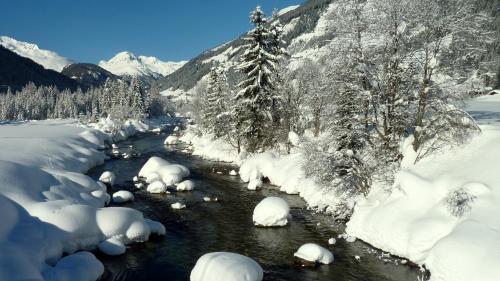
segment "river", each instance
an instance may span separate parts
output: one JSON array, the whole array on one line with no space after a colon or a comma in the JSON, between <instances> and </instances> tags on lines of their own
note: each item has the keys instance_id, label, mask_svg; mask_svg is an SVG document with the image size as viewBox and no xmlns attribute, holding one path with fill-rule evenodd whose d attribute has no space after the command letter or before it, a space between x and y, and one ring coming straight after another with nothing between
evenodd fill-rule
<instances>
[{"instance_id":1,"label":"river","mask_svg":"<svg viewBox=\"0 0 500 281\"><path fill-rule=\"evenodd\" d=\"M108 256L96 253L107 269L102 280L188 281L190 272L199 257L207 252L226 251L247 255L257 261L264 270L264 280L273 281L315 280L368 281L416 281L422 274L418 268L398 264L400 260L387 255L360 241L349 243L339 238L334 246L328 246L327 240L342 233L344 226L336 223L327 215L315 214L307 209L303 200L297 196L284 194L272 186L266 186L258 191L246 190L246 184L241 182L238 176L229 176L229 170L237 168L228 164L213 162L181 152L180 147L169 147L162 145L167 134L145 134L130 139L119 144L121 151L133 151L141 155L128 159L111 159L104 164L91 170L88 174L96 180L104 170L113 171L117 177L116 183L111 192L123 189L134 192L135 201L121 205L142 211L146 217L159 221L165 225L167 231L165 237L152 237L147 243L129 245L126 253L120 256ZM169 161L184 165L191 170L190 178L196 185L195 191L160 195L147 193L134 187L131 180L150 156L159 156ZM285 228L258 228L252 224L252 212L257 203L267 196L278 196L285 199L291 207L292 220ZM312 268L303 268L293 265L293 254L302 244L310 242L317 243L329 248L335 255L335 263ZM177 210L171 209L170 204L181 201L187 205L187 209ZM203 202L205 196L217 197L219 202Z\"/></svg>"}]
</instances>

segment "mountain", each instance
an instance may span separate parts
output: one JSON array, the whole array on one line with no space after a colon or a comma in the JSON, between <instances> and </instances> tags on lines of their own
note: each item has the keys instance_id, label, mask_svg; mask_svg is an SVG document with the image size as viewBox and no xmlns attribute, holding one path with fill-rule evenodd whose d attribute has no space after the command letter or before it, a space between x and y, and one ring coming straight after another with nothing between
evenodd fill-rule
<instances>
[{"instance_id":1,"label":"mountain","mask_svg":"<svg viewBox=\"0 0 500 281\"><path fill-rule=\"evenodd\" d=\"M283 25L284 39L287 43L286 47L288 51L292 56L294 60L298 60L318 56L322 50L335 35L331 32L326 32L328 14L333 7L332 0L310 0L299 6L291 6L278 11L277 18L273 21L278 21ZM195 58L189 61L176 71L159 81L161 89L163 90L162 95L168 96L175 99L189 99L194 93L193 89L209 72L210 68L215 64L219 63L223 63L228 70L227 73L229 81L235 81L239 76L235 68L243 52L241 48L245 43L243 39L244 34L239 37L231 41L210 50L204 52Z\"/></svg>"},{"instance_id":2,"label":"mountain","mask_svg":"<svg viewBox=\"0 0 500 281\"><path fill-rule=\"evenodd\" d=\"M170 74L186 63L184 61L178 62L164 62L154 57L141 56L137 56L130 52L121 52L107 61L100 61L98 65L116 75L147 76L158 79Z\"/></svg>"},{"instance_id":3,"label":"mountain","mask_svg":"<svg viewBox=\"0 0 500 281\"><path fill-rule=\"evenodd\" d=\"M46 50L41 49L35 44L19 41L9 37L5 36L0 36L0 45L16 53L21 56L28 58L41 65L47 69L51 69L59 72L66 66L73 63L72 61L66 58L61 56L54 52Z\"/></svg>"},{"instance_id":4,"label":"mountain","mask_svg":"<svg viewBox=\"0 0 500 281\"><path fill-rule=\"evenodd\" d=\"M97 87L103 85L108 78L113 80L121 78L119 76L115 75L99 66L94 64L86 63L76 63L66 66L61 72L61 73L72 79L76 81L85 88L93 87Z\"/></svg>"},{"instance_id":5,"label":"mountain","mask_svg":"<svg viewBox=\"0 0 500 281\"><path fill-rule=\"evenodd\" d=\"M29 58L23 57L8 49L0 45L0 92L5 92L9 86L13 90L18 90L30 82L32 82L37 85L52 85L56 86L60 89L64 89L68 88L73 90L78 87L78 83L75 81L60 73L50 69L46 69Z\"/></svg>"}]
</instances>

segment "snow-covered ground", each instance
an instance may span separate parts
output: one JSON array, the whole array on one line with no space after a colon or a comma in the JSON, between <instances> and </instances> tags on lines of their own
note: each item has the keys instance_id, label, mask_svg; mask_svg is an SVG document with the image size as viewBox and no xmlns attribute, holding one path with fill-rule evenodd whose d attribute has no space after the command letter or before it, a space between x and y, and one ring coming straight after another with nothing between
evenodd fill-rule
<instances>
[{"instance_id":1,"label":"snow-covered ground","mask_svg":"<svg viewBox=\"0 0 500 281\"><path fill-rule=\"evenodd\" d=\"M103 265L89 252L84 251L98 248L109 254L119 254L123 252L126 244L146 241L151 233L164 234L165 230L161 224L144 218L141 212L127 208L103 208L110 199L105 186L96 182L84 174L90 168L103 163L105 158L102 148L111 141L110 135L88 127L79 125L75 120L49 120L44 121L0 123L0 211L2 218L0 225L0 280L96 280L104 271Z\"/></svg>"},{"instance_id":2,"label":"snow-covered ground","mask_svg":"<svg viewBox=\"0 0 500 281\"><path fill-rule=\"evenodd\" d=\"M467 109L480 125L482 134L463 146L422 160L415 165L400 171L394 188L383 186L374 186L366 200L362 200L357 203L354 214L347 226L347 233L368 242L377 247L426 266L431 272L431 281L489 281L498 280L500 273L500 196L500 95L480 97L470 102ZM458 190L463 190L474 198L461 217L455 217L450 211L446 202L450 194Z\"/></svg>"},{"instance_id":3,"label":"snow-covered ground","mask_svg":"<svg viewBox=\"0 0 500 281\"><path fill-rule=\"evenodd\" d=\"M244 158L236 154L234 148L220 140L213 141L210 135L200 136L192 126L180 140L187 142L193 146L193 153L209 159L232 162L240 165L239 173L242 180L251 183L264 177L283 191L292 194L299 194L310 206L326 212L336 212L338 204L355 205L354 213L347 225L347 237L362 239L378 248L409 259L430 269L432 281L481 281L498 280L500 273L500 201L500 94L477 98L469 102L466 109L477 121L482 130L481 134L462 146L438 153L423 159L415 165L407 166L397 174L395 186L374 185L368 197L346 198L336 197L331 191L319 187L311 180L305 177L301 167L302 156L297 152L284 156L273 152L267 152ZM446 201L456 194L465 194L472 199L461 218L454 216Z\"/></svg>"}]
</instances>

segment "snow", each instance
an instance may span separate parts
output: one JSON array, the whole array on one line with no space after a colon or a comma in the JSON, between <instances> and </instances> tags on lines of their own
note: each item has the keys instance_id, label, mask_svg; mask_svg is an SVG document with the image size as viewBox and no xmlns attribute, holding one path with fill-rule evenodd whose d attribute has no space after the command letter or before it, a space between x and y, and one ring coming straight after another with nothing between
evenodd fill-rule
<instances>
[{"instance_id":1,"label":"snow","mask_svg":"<svg viewBox=\"0 0 500 281\"><path fill-rule=\"evenodd\" d=\"M177 136L171 135L167 137L164 142L165 145L174 145L178 144L179 141Z\"/></svg>"},{"instance_id":2,"label":"snow","mask_svg":"<svg viewBox=\"0 0 500 281\"><path fill-rule=\"evenodd\" d=\"M111 139L115 142L124 140L138 133L142 132L146 132L150 130L151 126L140 121L136 120L127 120L124 122L117 121L109 118L100 118L98 122L89 124L89 127L93 128L108 134ZM113 147L113 150L119 154L118 147Z\"/></svg>"},{"instance_id":3,"label":"snow","mask_svg":"<svg viewBox=\"0 0 500 281\"><path fill-rule=\"evenodd\" d=\"M147 186L147 192L155 194L164 193L168 192L167 191L167 187L162 181L158 180L151 183Z\"/></svg>"},{"instance_id":4,"label":"snow","mask_svg":"<svg viewBox=\"0 0 500 281\"><path fill-rule=\"evenodd\" d=\"M259 202L255 208L253 214L253 221L255 225L268 227L271 226L283 226L287 225L289 216L289 211L290 209L288 203L284 199L277 197L268 197Z\"/></svg>"},{"instance_id":5,"label":"snow","mask_svg":"<svg viewBox=\"0 0 500 281\"><path fill-rule=\"evenodd\" d=\"M500 223L497 219L500 213L500 179L497 174L500 168L500 99L496 96L484 96L470 101L465 109L479 122L482 133L464 145L439 154L435 154L401 170L397 175L395 184L393 188L381 185L375 185L367 198L358 202L346 230L348 234L359 238L383 250L408 259L418 264L423 264L431 271L431 281L482 281L497 280L500 273L500 252L493 250L500 248ZM470 204L470 210L464 213L462 217L455 217L447 207L446 199L449 194L459 188L476 197Z\"/></svg>"},{"instance_id":6,"label":"snow","mask_svg":"<svg viewBox=\"0 0 500 281\"><path fill-rule=\"evenodd\" d=\"M324 264L331 264L334 260L334 256L330 251L325 248L314 243L308 243L301 246L294 254L294 256L304 260L312 262L316 262Z\"/></svg>"},{"instance_id":7,"label":"snow","mask_svg":"<svg viewBox=\"0 0 500 281\"><path fill-rule=\"evenodd\" d=\"M124 254L126 251L126 247L120 239L116 237L112 237L112 238L106 240L102 242L98 245L98 249L102 252L108 255L114 256Z\"/></svg>"},{"instance_id":8,"label":"snow","mask_svg":"<svg viewBox=\"0 0 500 281\"><path fill-rule=\"evenodd\" d=\"M103 183L94 181L83 173L95 166L103 163L106 157L103 151L106 143L111 143L109 135L101 131L80 125L74 120L47 120L27 122L4 122L0 124L0 210L3 218L0 227L0 251L1 255L0 280L97 280L104 270L102 264L90 253L85 251L100 248L107 250L105 241L114 237L120 240L123 245L147 240L152 232L164 232L159 225L144 219L142 213L128 208L104 207L110 200Z\"/></svg>"},{"instance_id":9,"label":"snow","mask_svg":"<svg viewBox=\"0 0 500 281\"><path fill-rule=\"evenodd\" d=\"M155 181L161 181L167 186L176 184L180 182L185 177L189 176L189 170L185 167L181 165L177 164L171 164L167 161L159 157L154 156L150 158L140 170L138 176L144 178L147 183L151 183Z\"/></svg>"},{"instance_id":10,"label":"snow","mask_svg":"<svg viewBox=\"0 0 500 281\"><path fill-rule=\"evenodd\" d=\"M199 258L195 266L191 272L190 279L192 281L261 281L263 278L263 271L259 264L250 258L239 254L226 252L215 252L211 253L208 253Z\"/></svg>"},{"instance_id":11,"label":"snow","mask_svg":"<svg viewBox=\"0 0 500 281\"><path fill-rule=\"evenodd\" d=\"M193 190L195 185L193 181L189 180L184 180L186 181L183 181L178 184L177 183L176 190L179 191L189 191Z\"/></svg>"},{"instance_id":12,"label":"snow","mask_svg":"<svg viewBox=\"0 0 500 281\"><path fill-rule=\"evenodd\" d=\"M115 181L116 177L114 173L110 171L106 171L100 176L99 181L100 181L111 186L113 186Z\"/></svg>"},{"instance_id":13,"label":"snow","mask_svg":"<svg viewBox=\"0 0 500 281\"><path fill-rule=\"evenodd\" d=\"M231 170L229 173L229 175L233 176L237 176L238 174L235 170Z\"/></svg>"},{"instance_id":14,"label":"snow","mask_svg":"<svg viewBox=\"0 0 500 281\"><path fill-rule=\"evenodd\" d=\"M109 60L107 61L103 60L99 62L99 66L107 70L116 75L146 76L160 77L169 75L184 65L187 61L175 62L164 62L155 57L137 56L130 52L124 52L119 53Z\"/></svg>"},{"instance_id":15,"label":"snow","mask_svg":"<svg viewBox=\"0 0 500 281\"><path fill-rule=\"evenodd\" d=\"M291 5L293 6L289 6L282 9L277 12L277 15L280 16L285 14L298 8L299 7L301 6L299 5Z\"/></svg>"},{"instance_id":16,"label":"snow","mask_svg":"<svg viewBox=\"0 0 500 281\"><path fill-rule=\"evenodd\" d=\"M64 67L74 63L74 62L51 51L41 49L35 44L19 41L9 37L5 36L0 36L0 45L1 45L23 57L28 58L41 65L47 69L51 69L56 71L61 72Z\"/></svg>"},{"instance_id":17,"label":"snow","mask_svg":"<svg viewBox=\"0 0 500 281\"><path fill-rule=\"evenodd\" d=\"M121 190L112 194L113 202L116 203L124 203L134 201L134 195L130 192L125 190Z\"/></svg>"},{"instance_id":18,"label":"snow","mask_svg":"<svg viewBox=\"0 0 500 281\"><path fill-rule=\"evenodd\" d=\"M192 154L200 156L212 160L226 162L233 162L238 163L240 158L239 156L233 147L222 139L215 139L213 135L210 134L200 135L197 130L195 125L191 125L186 128L184 135L180 137L180 140L185 143L192 145L193 149Z\"/></svg>"},{"instance_id":19,"label":"snow","mask_svg":"<svg viewBox=\"0 0 500 281\"><path fill-rule=\"evenodd\" d=\"M186 205L179 202L178 202L171 204L171 208L174 209L182 209L186 208Z\"/></svg>"},{"instance_id":20,"label":"snow","mask_svg":"<svg viewBox=\"0 0 500 281\"><path fill-rule=\"evenodd\" d=\"M328 240L328 244L331 245L337 244L336 243L336 239L335 238L331 238Z\"/></svg>"}]
</instances>

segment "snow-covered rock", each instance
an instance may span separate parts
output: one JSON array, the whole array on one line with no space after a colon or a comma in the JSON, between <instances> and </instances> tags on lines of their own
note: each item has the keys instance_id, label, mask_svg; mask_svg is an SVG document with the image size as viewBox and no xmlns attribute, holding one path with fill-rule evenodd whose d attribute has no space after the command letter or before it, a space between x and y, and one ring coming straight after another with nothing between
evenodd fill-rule
<instances>
[{"instance_id":1,"label":"snow-covered rock","mask_svg":"<svg viewBox=\"0 0 500 281\"><path fill-rule=\"evenodd\" d=\"M186 205L182 203L178 202L171 204L171 208L174 209L182 209L186 208Z\"/></svg>"},{"instance_id":2,"label":"snow-covered rock","mask_svg":"<svg viewBox=\"0 0 500 281\"><path fill-rule=\"evenodd\" d=\"M131 192L124 190L120 190L120 191L113 193L112 197L114 203L124 203L134 201L134 196Z\"/></svg>"},{"instance_id":3,"label":"snow-covered rock","mask_svg":"<svg viewBox=\"0 0 500 281\"><path fill-rule=\"evenodd\" d=\"M189 180L184 180L186 181L183 181L178 184L177 183L176 190L179 191L190 191L194 189L195 185L193 181Z\"/></svg>"},{"instance_id":4,"label":"snow-covered rock","mask_svg":"<svg viewBox=\"0 0 500 281\"><path fill-rule=\"evenodd\" d=\"M189 176L189 170L185 167L181 165L177 164L171 164L167 161L161 158L157 157L151 157L144 165L139 172L139 177L145 178L146 183L151 183L155 181L161 181L167 186L174 185L180 182L185 177Z\"/></svg>"},{"instance_id":5,"label":"snow-covered rock","mask_svg":"<svg viewBox=\"0 0 500 281\"><path fill-rule=\"evenodd\" d=\"M294 254L295 257L311 262L318 262L324 264L331 264L334 260L334 256L330 251L323 247L313 243L308 243L301 246Z\"/></svg>"},{"instance_id":6,"label":"snow-covered rock","mask_svg":"<svg viewBox=\"0 0 500 281\"><path fill-rule=\"evenodd\" d=\"M260 202L255 208L253 214L253 221L255 225L260 226L283 226L288 223L289 213L289 206L287 202L283 199L278 197L267 197Z\"/></svg>"},{"instance_id":7,"label":"snow-covered rock","mask_svg":"<svg viewBox=\"0 0 500 281\"><path fill-rule=\"evenodd\" d=\"M332 237L332 238L329 239L328 242L329 245L335 245L336 243L336 239Z\"/></svg>"},{"instance_id":8,"label":"snow-covered rock","mask_svg":"<svg viewBox=\"0 0 500 281\"><path fill-rule=\"evenodd\" d=\"M158 180L153 182L148 185L146 190L147 192L157 194L162 193L166 193L167 191L167 187L163 182Z\"/></svg>"},{"instance_id":9,"label":"snow-covered rock","mask_svg":"<svg viewBox=\"0 0 500 281\"><path fill-rule=\"evenodd\" d=\"M179 140L178 137L173 135L170 135L165 139L164 144L167 145L174 145L178 144Z\"/></svg>"},{"instance_id":10,"label":"snow-covered rock","mask_svg":"<svg viewBox=\"0 0 500 281\"><path fill-rule=\"evenodd\" d=\"M173 132L179 132L180 131L180 127L176 126L175 127L173 130Z\"/></svg>"},{"instance_id":11,"label":"snow-covered rock","mask_svg":"<svg viewBox=\"0 0 500 281\"><path fill-rule=\"evenodd\" d=\"M114 173L110 171L104 171L100 177L99 176L99 181L100 181L111 186L113 186L115 181L116 177Z\"/></svg>"},{"instance_id":12,"label":"snow-covered rock","mask_svg":"<svg viewBox=\"0 0 500 281\"><path fill-rule=\"evenodd\" d=\"M235 170L231 170L229 173L229 175L234 176L238 175L238 174Z\"/></svg>"},{"instance_id":13,"label":"snow-covered rock","mask_svg":"<svg viewBox=\"0 0 500 281\"><path fill-rule=\"evenodd\" d=\"M191 272L190 279L192 281L261 281L263 278L263 271L259 264L250 258L236 253L220 252L212 252L204 255L198 259L195 266Z\"/></svg>"}]
</instances>

